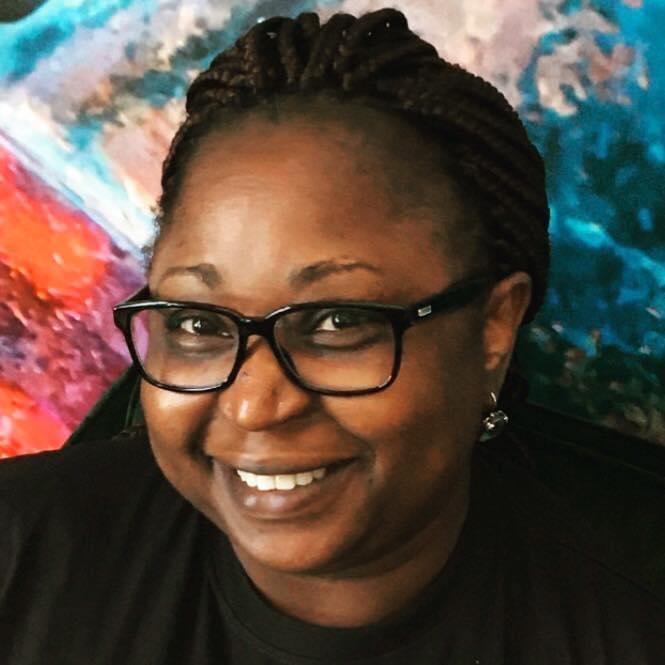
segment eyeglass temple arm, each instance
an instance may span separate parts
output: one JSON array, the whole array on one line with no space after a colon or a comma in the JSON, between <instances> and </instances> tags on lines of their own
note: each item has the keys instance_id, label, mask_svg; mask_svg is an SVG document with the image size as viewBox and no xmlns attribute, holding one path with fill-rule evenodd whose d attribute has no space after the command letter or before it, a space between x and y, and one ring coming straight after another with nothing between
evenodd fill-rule
<instances>
[{"instance_id":1,"label":"eyeglass temple arm","mask_svg":"<svg viewBox=\"0 0 665 665\"><path fill-rule=\"evenodd\" d=\"M148 285L146 284L124 301L115 305L112 309L114 322L124 332L124 327L126 324L126 319L128 312L133 308L131 304L145 300L149 300L151 296Z\"/></svg>"},{"instance_id":2,"label":"eyeglass temple arm","mask_svg":"<svg viewBox=\"0 0 665 665\"><path fill-rule=\"evenodd\" d=\"M152 298L149 287L146 283L145 285L141 287L126 300L126 302L130 302L148 299Z\"/></svg>"},{"instance_id":3,"label":"eyeglass temple arm","mask_svg":"<svg viewBox=\"0 0 665 665\"><path fill-rule=\"evenodd\" d=\"M490 283L489 277L478 277L449 287L442 293L415 304L409 310L410 319L412 324L436 314L468 304L484 291L484 290Z\"/></svg>"}]
</instances>

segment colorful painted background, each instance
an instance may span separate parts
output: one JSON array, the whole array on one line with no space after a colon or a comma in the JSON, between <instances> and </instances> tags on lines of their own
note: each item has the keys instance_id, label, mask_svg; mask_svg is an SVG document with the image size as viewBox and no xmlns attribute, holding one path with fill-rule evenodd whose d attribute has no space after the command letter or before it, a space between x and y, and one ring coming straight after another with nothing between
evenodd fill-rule
<instances>
[{"instance_id":1,"label":"colorful painted background","mask_svg":"<svg viewBox=\"0 0 665 665\"><path fill-rule=\"evenodd\" d=\"M152 235L151 209L158 194L159 165L183 112L183 95L190 80L220 50L262 17L317 9L324 19L337 10L358 14L384 5L370 0L262 0L50 0L22 20L0 26L0 457L58 447L129 361L122 341L112 324L110 308L142 283L141 249ZM665 141L661 111L665 99L664 0L464 0L405 0L393 4L405 12L413 29L437 46L441 55L494 81L518 108L547 161L552 207L553 272L548 301L534 323L522 332L517 354L531 381L531 400L665 445Z\"/></svg>"}]
</instances>

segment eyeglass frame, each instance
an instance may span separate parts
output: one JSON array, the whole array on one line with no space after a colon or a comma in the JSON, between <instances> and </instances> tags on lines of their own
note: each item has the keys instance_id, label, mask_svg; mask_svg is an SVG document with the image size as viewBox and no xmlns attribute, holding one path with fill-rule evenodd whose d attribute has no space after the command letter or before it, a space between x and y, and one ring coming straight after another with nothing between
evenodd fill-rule
<instances>
[{"instance_id":1,"label":"eyeglass frame","mask_svg":"<svg viewBox=\"0 0 665 665\"><path fill-rule=\"evenodd\" d=\"M407 306L355 300L330 300L305 302L281 306L262 317L249 317L231 309L208 303L149 299L151 294L147 284L126 300L113 307L113 321L123 334L132 360L140 375L151 385L173 392L197 394L224 390L233 384L247 356L247 343L250 336L257 335L266 339L276 359L288 378L300 388L317 394L347 397L373 394L386 389L396 380L402 362L403 334L407 329L436 315L456 310L473 302L494 281L489 275L480 275L455 281L443 290L414 304ZM275 337L274 329L278 319L296 310L354 308L376 311L383 313L392 326L394 338L394 358L390 376L379 386L367 389L337 390L318 388L303 379L289 363ZM195 387L180 387L159 381L148 374L138 356L131 333L131 319L135 312L150 309L163 309L168 308L195 309L224 315L234 322L238 331L238 343L235 361L225 381L211 386Z\"/></svg>"}]
</instances>

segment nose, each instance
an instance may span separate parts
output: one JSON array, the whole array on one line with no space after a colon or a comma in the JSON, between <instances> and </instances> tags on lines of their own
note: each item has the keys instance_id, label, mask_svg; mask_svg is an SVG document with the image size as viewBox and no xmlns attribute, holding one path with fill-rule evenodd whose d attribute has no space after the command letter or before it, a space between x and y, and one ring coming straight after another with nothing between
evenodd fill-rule
<instances>
[{"instance_id":1,"label":"nose","mask_svg":"<svg viewBox=\"0 0 665 665\"><path fill-rule=\"evenodd\" d=\"M249 343L243 364L234 382L225 390L219 394L219 404L224 416L241 428L250 431L257 431L269 429L301 415L310 407L315 396L296 385L287 377L266 340L259 338Z\"/></svg>"}]
</instances>

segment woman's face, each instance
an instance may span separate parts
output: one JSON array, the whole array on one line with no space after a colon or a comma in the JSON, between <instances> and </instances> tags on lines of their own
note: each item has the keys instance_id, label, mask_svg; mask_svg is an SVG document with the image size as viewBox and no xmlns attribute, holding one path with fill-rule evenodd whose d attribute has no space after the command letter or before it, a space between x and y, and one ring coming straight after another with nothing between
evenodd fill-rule
<instances>
[{"instance_id":1,"label":"woman's face","mask_svg":"<svg viewBox=\"0 0 665 665\"><path fill-rule=\"evenodd\" d=\"M243 560L285 572L340 572L372 562L414 539L436 521L445 521L448 508L464 494L470 449L476 439L489 392L487 351L483 345L483 319L478 307L468 306L405 331L402 365L396 382L383 392L357 397L323 396L303 391L286 377L264 339L251 337L248 355L235 382L225 391L198 395L170 392L143 383L142 398L150 439L158 464L175 488L226 533ZM169 224L157 247L149 279L151 291L159 298L215 303L255 317L263 315L285 304L330 299L357 299L407 305L426 297L469 274L466 256L443 248L437 224L458 225L465 212L454 194L441 184L446 209L436 222L399 205L399 192L390 191L381 173L381 157L368 155L361 137L339 125L317 126L304 120L278 124L255 120L230 134L209 136L191 161ZM260 490L247 485L235 471L239 469L261 475L284 475L330 466L344 460L346 464L310 484L290 490Z\"/></svg>"}]
</instances>

